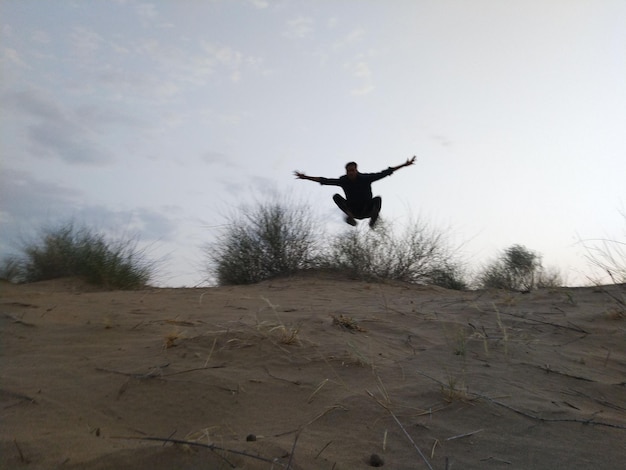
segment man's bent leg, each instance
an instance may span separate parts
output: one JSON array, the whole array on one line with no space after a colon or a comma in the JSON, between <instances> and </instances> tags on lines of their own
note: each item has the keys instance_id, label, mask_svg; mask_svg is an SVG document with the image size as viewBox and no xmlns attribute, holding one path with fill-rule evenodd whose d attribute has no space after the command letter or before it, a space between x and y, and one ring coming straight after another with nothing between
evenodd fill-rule
<instances>
[{"instance_id":1,"label":"man's bent leg","mask_svg":"<svg viewBox=\"0 0 626 470\"><path fill-rule=\"evenodd\" d=\"M369 226L373 228L378 220L380 211L382 207L382 198L378 196L377 196L372 199L372 210L371 212Z\"/></svg>"},{"instance_id":2,"label":"man's bent leg","mask_svg":"<svg viewBox=\"0 0 626 470\"><path fill-rule=\"evenodd\" d=\"M336 204L346 215L346 223L351 224L349 225L356 226L356 221L352 213L349 208L346 200L339 194L334 194L333 199Z\"/></svg>"}]
</instances>

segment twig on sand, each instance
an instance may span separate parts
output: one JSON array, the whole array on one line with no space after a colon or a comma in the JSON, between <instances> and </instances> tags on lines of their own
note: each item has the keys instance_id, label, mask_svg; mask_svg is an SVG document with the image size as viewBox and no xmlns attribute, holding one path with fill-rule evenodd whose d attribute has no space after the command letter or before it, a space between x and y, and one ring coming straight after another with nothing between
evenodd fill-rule
<instances>
[{"instance_id":1,"label":"twig on sand","mask_svg":"<svg viewBox=\"0 0 626 470\"><path fill-rule=\"evenodd\" d=\"M474 396L485 399L493 403L523 416L543 422L569 422L585 424L590 424L626 430L626 426L622 425L596 421L592 418L587 419L565 418L548 418L529 413L523 411L484 395L476 393L472 393Z\"/></svg>"},{"instance_id":2,"label":"twig on sand","mask_svg":"<svg viewBox=\"0 0 626 470\"><path fill-rule=\"evenodd\" d=\"M35 399L27 395L18 392L14 392L4 389L0 389L0 394L4 394L11 398L19 400L18 405L22 401L26 401L34 404L38 404ZM16 404L12 404L4 407L3 409L11 408Z\"/></svg>"},{"instance_id":3,"label":"twig on sand","mask_svg":"<svg viewBox=\"0 0 626 470\"><path fill-rule=\"evenodd\" d=\"M615 424L597 421L592 418L587 419L565 418L547 418L523 411L487 396L483 394L468 391L467 393L475 397L483 399L521 415L532 419L544 422L569 422L585 424L589 424L608 427L619 429L626 429L626 425ZM446 386L443 382L433 377L418 370L414 370L419 374L443 386Z\"/></svg>"},{"instance_id":4,"label":"twig on sand","mask_svg":"<svg viewBox=\"0 0 626 470\"><path fill-rule=\"evenodd\" d=\"M597 381L586 377L570 374L556 370L552 368L548 365L543 366L539 365L524 363L526 362L521 362L522 365L528 365L536 367L548 373L552 373L566 377L584 381L589 382L597 382Z\"/></svg>"},{"instance_id":5,"label":"twig on sand","mask_svg":"<svg viewBox=\"0 0 626 470\"><path fill-rule=\"evenodd\" d=\"M329 447L333 442L332 440L322 447L322 448L315 457L315 459L319 458L319 457L325 449Z\"/></svg>"},{"instance_id":6,"label":"twig on sand","mask_svg":"<svg viewBox=\"0 0 626 470\"><path fill-rule=\"evenodd\" d=\"M315 396L326 384L329 380L327 377L326 379L322 381L319 385L309 397L307 401L307 403L311 403L311 402Z\"/></svg>"},{"instance_id":7,"label":"twig on sand","mask_svg":"<svg viewBox=\"0 0 626 470\"><path fill-rule=\"evenodd\" d=\"M489 461L494 460L492 461L508 464L510 465L512 462L505 460L499 459L492 456L489 456L491 457L481 459L481 461Z\"/></svg>"},{"instance_id":8,"label":"twig on sand","mask_svg":"<svg viewBox=\"0 0 626 470\"><path fill-rule=\"evenodd\" d=\"M183 370L167 374L163 374L163 369L169 366L169 363L161 366L156 366L149 372L144 374L138 373L131 373L104 368L97 367L96 370L100 372L112 373L126 376L137 379L164 378L187 373L202 370L222 368L226 367L225 364L220 364L212 366L207 366Z\"/></svg>"},{"instance_id":9,"label":"twig on sand","mask_svg":"<svg viewBox=\"0 0 626 470\"><path fill-rule=\"evenodd\" d=\"M295 436L294 442L290 453L290 457L286 468L288 470L292 468L291 466L295 452L295 449L302 430L304 429L302 428L300 429L299 429Z\"/></svg>"},{"instance_id":10,"label":"twig on sand","mask_svg":"<svg viewBox=\"0 0 626 470\"><path fill-rule=\"evenodd\" d=\"M214 452L228 463L232 469L237 467L215 451L222 451L242 456L273 464L284 465L274 459L267 458L256 455L250 454L246 452L222 447L212 444L208 444L197 442L179 439L155 437L151 436L142 437L134 436L111 436L111 439L138 440L152 441L199 447L208 449Z\"/></svg>"},{"instance_id":11,"label":"twig on sand","mask_svg":"<svg viewBox=\"0 0 626 470\"><path fill-rule=\"evenodd\" d=\"M268 366L264 366L264 368L267 374L272 378L290 383L299 386L303 384L299 381L294 381L280 377L277 376L271 373L267 367Z\"/></svg>"},{"instance_id":12,"label":"twig on sand","mask_svg":"<svg viewBox=\"0 0 626 470\"><path fill-rule=\"evenodd\" d=\"M374 394L370 391L366 391L379 405L389 412L389 413L398 425L408 439L416 450L427 466L431 470L433 470L433 468L426 457L419 448L410 435L399 420L395 415L389 408L389 407L376 398Z\"/></svg>"},{"instance_id":13,"label":"twig on sand","mask_svg":"<svg viewBox=\"0 0 626 470\"><path fill-rule=\"evenodd\" d=\"M436 438L431 449L431 459L434 458L436 446L439 444L438 438L437 440Z\"/></svg>"},{"instance_id":14,"label":"twig on sand","mask_svg":"<svg viewBox=\"0 0 626 470\"><path fill-rule=\"evenodd\" d=\"M569 330L589 335L589 332L578 326L569 321L568 322L571 326L564 325L539 319L522 316L523 315L507 312L499 312L499 313L513 317L520 320L523 320L532 322Z\"/></svg>"},{"instance_id":15,"label":"twig on sand","mask_svg":"<svg viewBox=\"0 0 626 470\"><path fill-rule=\"evenodd\" d=\"M277 437L283 435L289 434L295 431L295 437L293 445L291 451L289 460L287 464L287 470L291 469L291 466L295 451L296 446L301 433L303 432L305 428L323 417L327 414L337 409L341 409L345 410L346 408L341 405L335 405L328 408L315 417L308 422L302 425L296 430L283 433L275 436ZM318 457L324 449L330 444L330 442L318 453Z\"/></svg>"},{"instance_id":16,"label":"twig on sand","mask_svg":"<svg viewBox=\"0 0 626 470\"><path fill-rule=\"evenodd\" d=\"M27 459L25 457L19 445L18 444L17 439L14 439L14 444L19 454L20 459L21 463L27 464L31 462Z\"/></svg>"},{"instance_id":17,"label":"twig on sand","mask_svg":"<svg viewBox=\"0 0 626 470\"><path fill-rule=\"evenodd\" d=\"M446 441L449 441L470 436L481 432L485 430L484 429L480 429L475 431L474 431L449 437L449 438L446 439Z\"/></svg>"}]
</instances>

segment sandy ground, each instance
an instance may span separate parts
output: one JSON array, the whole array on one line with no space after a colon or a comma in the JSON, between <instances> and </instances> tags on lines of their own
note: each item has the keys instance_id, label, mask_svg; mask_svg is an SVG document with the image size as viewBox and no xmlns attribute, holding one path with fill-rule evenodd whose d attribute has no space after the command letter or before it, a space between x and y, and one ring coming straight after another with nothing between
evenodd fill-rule
<instances>
[{"instance_id":1,"label":"sandy ground","mask_svg":"<svg viewBox=\"0 0 626 470\"><path fill-rule=\"evenodd\" d=\"M0 358L0 466L4 469L364 469L379 466L394 469L622 469L626 460L626 313L612 297L626 297L626 285L601 288L568 288L522 294L496 291L462 292L392 283L363 283L319 274L274 280L251 286L192 289L150 289L132 292L97 292L72 279L0 288L1 353Z\"/></svg>"}]
</instances>

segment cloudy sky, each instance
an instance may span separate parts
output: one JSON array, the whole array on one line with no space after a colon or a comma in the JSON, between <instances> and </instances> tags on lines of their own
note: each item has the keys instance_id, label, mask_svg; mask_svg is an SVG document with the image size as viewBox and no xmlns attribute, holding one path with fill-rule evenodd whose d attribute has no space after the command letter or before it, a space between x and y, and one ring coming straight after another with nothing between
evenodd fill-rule
<instances>
[{"instance_id":1,"label":"cloudy sky","mask_svg":"<svg viewBox=\"0 0 626 470\"><path fill-rule=\"evenodd\" d=\"M624 236L626 195L626 4L623 0L249 0L73 1L0 0L0 159L0 256L13 250L17 241L43 225L72 219L120 236L136 235L161 262L159 285L196 285L204 279L202 246L221 232L228 214L239 205L276 196L309 204L330 234L346 228L331 198L336 189L292 178L296 169L313 176L338 177L347 161L356 160L361 171L373 173L417 155L417 163L375 184L375 193L383 196L383 218L399 226L418 217L444 229L470 265L477 267L511 244L520 243L543 254L544 265L557 267L572 285L585 280L588 266L579 240Z\"/></svg>"}]
</instances>

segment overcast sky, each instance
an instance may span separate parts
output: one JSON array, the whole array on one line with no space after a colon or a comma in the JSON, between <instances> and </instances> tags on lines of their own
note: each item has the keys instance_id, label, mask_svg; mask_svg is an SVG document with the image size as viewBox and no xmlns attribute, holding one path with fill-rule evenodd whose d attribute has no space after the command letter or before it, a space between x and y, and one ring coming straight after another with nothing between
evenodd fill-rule
<instances>
[{"instance_id":1,"label":"overcast sky","mask_svg":"<svg viewBox=\"0 0 626 470\"><path fill-rule=\"evenodd\" d=\"M383 196L383 218L398 226L418 217L446 230L469 264L476 268L516 242L542 254L544 265L557 267L571 284L584 282L589 269L579 239L624 237L626 194L626 8L624 0L252 0L72 1L0 0L1 48L0 113L0 255L12 251L17 240L43 225L72 219L116 235L137 235L161 263L159 285L196 285L204 279L202 245L216 238L228 213L241 204L278 194L287 201L300 200L311 206L329 233L348 229L331 199L336 189L293 178L296 169L313 176L339 177L347 161L357 160L361 172L376 172L416 155L416 164L374 184L374 192Z\"/></svg>"}]
</instances>

